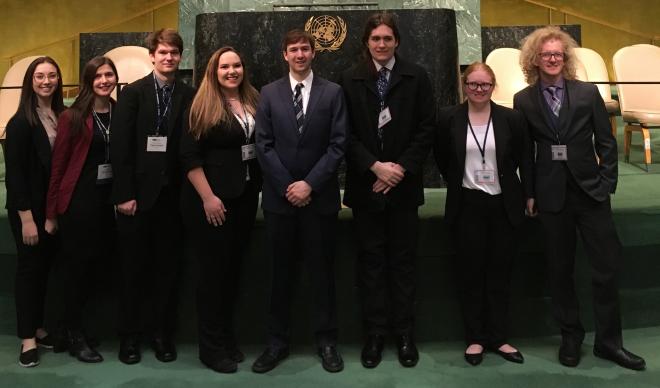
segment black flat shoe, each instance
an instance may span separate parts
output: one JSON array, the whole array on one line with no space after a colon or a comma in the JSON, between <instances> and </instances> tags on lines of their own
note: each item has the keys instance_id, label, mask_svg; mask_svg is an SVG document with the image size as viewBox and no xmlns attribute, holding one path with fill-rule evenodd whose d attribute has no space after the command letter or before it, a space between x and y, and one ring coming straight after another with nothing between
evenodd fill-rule
<instances>
[{"instance_id":1,"label":"black flat shoe","mask_svg":"<svg viewBox=\"0 0 660 388\"><path fill-rule=\"evenodd\" d=\"M568 367L575 367L579 364L581 357L581 342L577 342L565 339L563 339L558 354L558 359L561 364Z\"/></svg>"},{"instance_id":2,"label":"black flat shoe","mask_svg":"<svg viewBox=\"0 0 660 388\"><path fill-rule=\"evenodd\" d=\"M225 358L217 360L207 360L201 357L200 356L200 361L206 366L210 369L220 373L235 373L238 367L237 362L230 358Z\"/></svg>"},{"instance_id":3,"label":"black flat shoe","mask_svg":"<svg viewBox=\"0 0 660 388\"><path fill-rule=\"evenodd\" d=\"M501 356L501 357L507 361L520 364L524 363L524 358L520 351L510 352L505 352L498 349L494 349L494 353L495 353Z\"/></svg>"},{"instance_id":4,"label":"black flat shoe","mask_svg":"<svg viewBox=\"0 0 660 388\"><path fill-rule=\"evenodd\" d=\"M139 342L136 338L132 337L125 337L121 339L119 352L118 357L121 362L129 365L139 363L141 360L141 355Z\"/></svg>"},{"instance_id":5,"label":"black flat shoe","mask_svg":"<svg viewBox=\"0 0 660 388\"><path fill-rule=\"evenodd\" d=\"M234 346L229 348L228 351L229 358L235 362L236 363L242 363L245 359L245 355L238 348Z\"/></svg>"},{"instance_id":6,"label":"black flat shoe","mask_svg":"<svg viewBox=\"0 0 660 388\"><path fill-rule=\"evenodd\" d=\"M464 353L464 358L467 363L473 366L479 365L483 360L483 352L479 353L472 354Z\"/></svg>"},{"instance_id":7,"label":"black flat shoe","mask_svg":"<svg viewBox=\"0 0 660 388\"><path fill-rule=\"evenodd\" d=\"M151 345L157 359L162 362L171 362L177 360L177 351L173 341L167 338L161 338L157 337L152 340Z\"/></svg>"},{"instance_id":8,"label":"black flat shoe","mask_svg":"<svg viewBox=\"0 0 660 388\"><path fill-rule=\"evenodd\" d=\"M252 366L252 370L256 373L264 373L269 371L273 369L283 360L288 357L289 353L288 348L284 348L276 349L269 347L255 360Z\"/></svg>"},{"instance_id":9,"label":"black flat shoe","mask_svg":"<svg viewBox=\"0 0 660 388\"><path fill-rule=\"evenodd\" d=\"M318 348L318 354L322 361L322 365L325 370L329 372L334 373L342 371L344 366L343 360L337 349L336 345L325 345Z\"/></svg>"},{"instance_id":10,"label":"black flat shoe","mask_svg":"<svg viewBox=\"0 0 660 388\"><path fill-rule=\"evenodd\" d=\"M644 359L630 352L623 348L613 351L594 347L593 352L595 356L604 359L612 361L624 368L640 371L646 369L646 364Z\"/></svg>"},{"instance_id":11,"label":"black flat shoe","mask_svg":"<svg viewBox=\"0 0 660 388\"><path fill-rule=\"evenodd\" d=\"M39 360L39 356L37 348L30 349L24 352L22 351L23 347L21 345L21 352L19 358L19 365L28 368L38 366L40 362Z\"/></svg>"},{"instance_id":12,"label":"black flat shoe","mask_svg":"<svg viewBox=\"0 0 660 388\"><path fill-rule=\"evenodd\" d=\"M103 356L94 349L90 347L81 331L70 331L68 334L69 341L69 345L68 347L70 355L76 357L79 361L89 363L97 363L103 361Z\"/></svg>"},{"instance_id":13,"label":"black flat shoe","mask_svg":"<svg viewBox=\"0 0 660 388\"><path fill-rule=\"evenodd\" d=\"M415 343L411 335L400 335L397 341L398 353L398 358L401 365L405 367L414 367L418 363L419 357L418 351L416 347Z\"/></svg>"},{"instance_id":14,"label":"black flat shoe","mask_svg":"<svg viewBox=\"0 0 660 388\"><path fill-rule=\"evenodd\" d=\"M384 337L381 335L369 335L365 343L361 353L361 361L362 365L366 368L374 368L381 362L382 358L382 353L384 345Z\"/></svg>"}]
</instances>

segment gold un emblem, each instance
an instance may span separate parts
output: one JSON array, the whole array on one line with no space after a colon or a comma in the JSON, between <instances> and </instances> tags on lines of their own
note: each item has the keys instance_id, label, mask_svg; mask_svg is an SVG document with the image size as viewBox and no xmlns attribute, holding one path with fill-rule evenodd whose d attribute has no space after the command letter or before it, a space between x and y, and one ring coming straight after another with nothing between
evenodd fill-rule
<instances>
[{"instance_id":1,"label":"gold un emblem","mask_svg":"<svg viewBox=\"0 0 660 388\"><path fill-rule=\"evenodd\" d=\"M346 36L347 30L346 24L342 18L338 16L323 15L316 17L310 17L305 24L305 30L313 35L316 38L315 51L334 51L340 48Z\"/></svg>"}]
</instances>

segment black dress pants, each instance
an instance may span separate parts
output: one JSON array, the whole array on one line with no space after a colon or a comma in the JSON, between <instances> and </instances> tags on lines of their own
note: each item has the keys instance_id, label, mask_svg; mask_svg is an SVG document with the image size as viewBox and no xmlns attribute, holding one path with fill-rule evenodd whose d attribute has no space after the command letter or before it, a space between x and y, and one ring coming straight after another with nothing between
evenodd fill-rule
<instances>
[{"instance_id":1,"label":"black dress pants","mask_svg":"<svg viewBox=\"0 0 660 388\"><path fill-rule=\"evenodd\" d=\"M258 191L249 181L246 189L240 197L233 199L224 199L223 202L227 210L225 222L220 226L213 226L203 219L190 228L191 240L194 246L198 262L197 307L199 334L199 355L206 360L219 360L227 357L227 350L237 346L234 331L234 312L239 292L241 270L255 220L258 201Z\"/></svg>"},{"instance_id":2,"label":"black dress pants","mask_svg":"<svg viewBox=\"0 0 660 388\"><path fill-rule=\"evenodd\" d=\"M384 335L391 329L397 334L412 334L414 325L415 265L418 235L418 209L400 209L387 206L383 211L373 211L353 209L353 215L358 247L358 283L361 295L364 327L367 335Z\"/></svg>"},{"instance_id":3,"label":"black dress pants","mask_svg":"<svg viewBox=\"0 0 660 388\"><path fill-rule=\"evenodd\" d=\"M541 212L539 216L545 230L546 240L546 254L554 315L560 327L562 336L577 343L581 343L586 332L579 318L579 307L574 282L574 269L577 231L581 236L591 267L595 329L596 333L595 345L609 349L616 350L622 347L622 335L617 277L622 258L622 247L613 222L609 197L606 201L599 202L590 197L581 189L571 182L567 185L564 208L557 213Z\"/></svg>"},{"instance_id":4,"label":"black dress pants","mask_svg":"<svg viewBox=\"0 0 660 388\"><path fill-rule=\"evenodd\" d=\"M516 253L515 230L509 221L501 195L491 195L483 191L463 188L460 209L455 226L455 239L457 243L456 264L459 295L465 330L465 339L467 344L479 344L485 347L491 346L497 348L507 342L507 328L511 264Z\"/></svg>"},{"instance_id":5,"label":"black dress pants","mask_svg":"<svg viewBox=\"0 0 660 388\"><path fill-rule=\"evenodd\" d=\"M120 296L121 314L119 321L119 332L121 336L138 336L146 331L155 336L170 337L176 328L177 311L178 283L182 260L183 227L179 210L179 188L167 186L163 188L154 206L147 211L138 209L135 216L117 215L118 241L122 258L122 291Z\"/></svg>"},{"instance_id":6,"label":"black dress pants","mask_svg":"<svg viewBox=\"0 0 660 388\"><path fill-rule=\"evenodd\" d=\"M37 245L31 246L23 244L22 231L22 223L16 210L9 210L8 215L10 224L15 240L17 252L17 262L14 293L17 319L17 336L22 339L35 338L37 328L44 327L44 317L45 299L49 275L51 268L59 249L59 243L58 238L45 232L43 212L33 212L33 216L38 232L39 241Z\"/></svg>"},{"instance_id":7,"label":"black dress pants","mask_svg":"<svg viewBox=\"0 0 660 388\"><path fill-rule=\"evenodd\" d=\"M62 241L63 253L61 262L62 284L64 311L63 324L66 329L73 330L83 330L83 321L82 316L84 307L91 293L96 290L96 285L102 273L103 268L107 268L108 259L113 252L116 239L114 208L111 204L99 204L88 206L78 206L74 203L71 203L68 210L58 218Z\"/></svg>"},{"instance_id":8,"label":"black dress pants","mask_svg":"<svg viewBox=\"0 0 660 388\"><path fill-rule=\"evenodd\" d=\"M309 278L311 299L312 325L315 331L316 341L319 346L335 344L337 340L336 298L335 287L334 258L336 236L337 212L329 215L318 214L308 206L296 210L294 215L279 214L263 210L272 253L272 273L271 296L269 316L269 333L268 346L275 348L287 348L290 341L290 308L292 293L293 269L299 259L304 262Z\"/></svg>"}]
</instances>

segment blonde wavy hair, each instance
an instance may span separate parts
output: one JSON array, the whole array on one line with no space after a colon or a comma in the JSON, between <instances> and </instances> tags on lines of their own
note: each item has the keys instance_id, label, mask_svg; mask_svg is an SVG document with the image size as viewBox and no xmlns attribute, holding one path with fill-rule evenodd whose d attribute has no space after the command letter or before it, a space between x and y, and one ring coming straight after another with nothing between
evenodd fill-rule
<instances>
[{"instance_id":1,"label":"blonde wavy hair","mask_svg":"<svg viewBox=\"0 0 660 388\"><path fill-rule=\"evenodd\" d=\"M194 98L190 108L189 124L190 126L189 132L197 139L205 135L209 129L222 122L227 123L231 120L231 112L228 112L227 104L221 90L217 76L217 72L220 56L227 52L233 52L237 54L243 66L243 79L239 87L239 94L240 100L247 112L254 116L256 113L256 108L258 100L258 91L250 84L244 62L239 52L228 45L217 50L211 57L207 65L204 77Z\"/></svg>"},{"instance_id":2,"label":"blonde wavy hair","mask_svg":"<svg viewBox=\"0 0 660 388\"><path fill-rule=\"evenodd\" d=\"M549 40L555 39L560 41L564 48L564 59L563 57L564 66L562 72L564 79L572 80L576 78L576 69L577 67L574 49L578 46L574 39L567 33L563 31L557 26L546 26L536 30L523 39L521 50L520 59L520 64L526 79L527 83L532 84L537 83L539 76L539 70L538 61L540 60L538 55L540 47Z\"/></svg>"}]
</instances>

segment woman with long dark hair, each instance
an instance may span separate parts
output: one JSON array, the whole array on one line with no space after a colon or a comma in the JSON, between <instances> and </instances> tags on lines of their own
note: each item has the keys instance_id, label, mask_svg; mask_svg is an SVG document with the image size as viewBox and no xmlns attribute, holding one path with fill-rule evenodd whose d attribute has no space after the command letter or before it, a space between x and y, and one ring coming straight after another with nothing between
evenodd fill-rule
<instances>
[{"instance_id":1,"label":"woman with long dark hair","mask_svg":"<svg viewBox=\"0 0 660 388\"><path fill-rule=\"evenodd\" d=\"M67 331L69 353L82 362L102 362L102 356L89 345L82 328L82 311L95 277L89 274L111 250L114 230L114 210L110 200L112 177L109 156L110 124L114 102L110 96L117 83L118 75L114 64L109 58L99 56L89 61L83 71L80 92L73 105L60 116L58 124L58 135L53 150L52 166L48 191L46 214L48 222L47 233L54 233L60 227L64 253L63 264L64 283L63 287L65 306L63 323Z\"/></svg>"},{"instance_id":2,"label":"woman with long dark hair","mask_svg":"<svg viewBox=\"0 0 660 388\"><path fill-rule=\"evenodd\" d=\"M188 178L182 187L181 204L184 221L192 239L199 265L197 304L199 328L199 357L203 364L218 372L229 373L237 371L237 363L243 361L244 356L237 347L233 326L233 313L238 293L241 264L255 219L261 182L261 174L254 150L254 119L258 97L257 91L250 85L239 53L231 47L223 47L215 52L210 59L202 82L190 108L187 124L184 128L180 151L183 168Z\"/></svg>"},{"instance_id":3,"label":"woman with long dark hair","mask_svg":"<svg viewBox=\"0 0 660 388\"><path fill-rule=\"evenodd\" d=\"M22 340L19 364L25 367L32 367L39 364L37 345L52 348L53 342L44 329L44 303L50 266L57 252L57 240L45 231L46 225L45 209L51 162L51 149L56 137L56 119L64 109L60 70L56 62L50 57L38 57L29 66L23 80L19 108L7 125L5 149L7 203L8 217L17 248L17 269L15 281L15 291L18 337Z\"/></svg>"}]
</instances>

